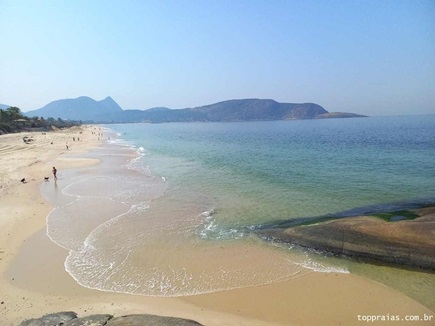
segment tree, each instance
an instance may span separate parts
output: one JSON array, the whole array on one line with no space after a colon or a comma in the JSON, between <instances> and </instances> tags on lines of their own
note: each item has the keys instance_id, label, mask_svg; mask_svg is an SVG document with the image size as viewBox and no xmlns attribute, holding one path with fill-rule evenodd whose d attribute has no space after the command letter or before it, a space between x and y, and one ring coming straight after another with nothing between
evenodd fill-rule
<instances>
[{"instance_id":1,"label":"tree","mask_svg":"<svg viewBox=\"0 0 435 326\"><path fill-rule=\"evenodd\" d=\"M17 132L25 130L29 130L30 131L35 128L42 129L50 129L49 126L54 126L58 128L66 128L71 127L75 125L79 125L80 123L76 121L65 121L60 118L56 119L52 118L43 119L45 118L34 117L30 118L22 114L21 110L17 107L11 107L5 110L0 108L0 134L6 133Z\"/></svg>"},{"instance_id":2,"label":"tree","mask_svg":"<svg viewBox=\"0 0 435 326\"><path fill-rule=\"evenodd\" d=\"M11 107L5 110L0 110L0 122L10 122L18 119L22 119L25 118L18 107Z\"/></svg>"},{"instance_id":3,"label":"tree","mask_svg":"<svg viewBox=\"0 0 435 326\"><path fill-rule=\"evenodd\" d=\"M20 109L17 107L11 107L7 109L7 110L11 116L14 120L17 119L23 118L23 114L22 114Z\"/></svg>"}]
</instances>

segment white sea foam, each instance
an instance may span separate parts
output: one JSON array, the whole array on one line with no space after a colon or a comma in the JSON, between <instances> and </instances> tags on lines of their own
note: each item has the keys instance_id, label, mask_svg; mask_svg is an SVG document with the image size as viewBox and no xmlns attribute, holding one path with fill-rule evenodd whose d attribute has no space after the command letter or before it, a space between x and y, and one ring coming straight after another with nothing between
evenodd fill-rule
<instances>
[{"instance_id":1,"label":"white sea foam","mask_svg":"<svg viewBox=\"0 0 435 326\"><path fill-rule=\"evenodd\" d=\"M211 218L211 217L214 213L214 209L209 209L211 210L205 211L200 215L207 219L210 218Z\"/></svg>"},{"instance_id":2,"label":"white sea foam","mask_svg":"<svg viewBox=\"0 0 435 326\"><path fill-rule=\"evenodd\" d=\"M200 213L203 220L199 227L199 231L197 232L200 238L204 239L227 240L234 239L238 239L242 238L245 234L245 232L241 230L234 228L227 228L220 226L214 216L215 212L214 208Z\"/></svg>"},{"instance_id":3,"label":"white sea foam","mask_svg":"<svg viewBox=\"0 0 435 326\"><path fill-rule=\"evenodd\" d=\"M146 164L145 165L144 158L146 154L145 151L136 151L139 155L133 159L129 160L125 166L128 169L142 173L147 176L152 176L152 172L150 166Z\"/></svg>"},{"instance_id":4,"label":"white sea foam","mask_svg":"<svg viewBox=\"0 0 435 326\"><path fill-rule=\"evenodd\" d=\"M315 253L312 250L306 251L300 247L290 244L285 244L277 242L272 241L271 244L276 247L285 249L285 250L297 252L298 254L291 259L286 259L290 262L297 265L309 270L316 272L325 273L336 273L347 274L351 272L345 267L333 266L313 260L308 252ZM320 253L316 253L316 255L320 255ZM301 253L301 249L303 252Z\"/></svg>"},{"instance_id":5,"label":"white sea foam","mask_svg":"<svg viewBox=\"0 0 435 326\"><path fill-rule=\"evenodd\" d=\"M300 263L296 262L292 262L300 266L313 271L323 273L333 273L348 274L350 273L348 269L344 267L328 266L326 266L318 262L316 262L310 259L307 259Z\"/></svg>"}]
</instances>

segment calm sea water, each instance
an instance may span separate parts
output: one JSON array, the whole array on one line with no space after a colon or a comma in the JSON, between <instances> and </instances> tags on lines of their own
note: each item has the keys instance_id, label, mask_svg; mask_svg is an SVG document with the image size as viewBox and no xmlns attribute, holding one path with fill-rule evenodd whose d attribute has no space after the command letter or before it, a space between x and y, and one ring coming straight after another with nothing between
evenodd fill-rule
<instances>
[{"instance_id":1,"label":"calm sea water","mask_svg":"<svg viewBox=\"0 0 435 326\"><path fill-rule=\"evenodd\" d=\"M130 144L142 150L145 155L142 161L157 175L165 177L171 187L180 191L197 192L207 195L212 202L215 215L215 227L206 235L221 237L231 228L294 218L334 213L368 205L417 200L435 196L435 116L417 117L392 117L357 119L261 122L110 125Z\"/></svg>"},{"instance_id":2,"label":"calm sea water","mask_svg":"<svg viewBox=\"0 0 435 326\"><path fill-rule=\"evenodd\" d=\"M48 234L53 240L71 251L66 263L67 270L82 285L103 290L150 295L172 296L194 294L268 283L299 276L309 271L328 272L357 272L397 288L426 303L435 287L434 275L397 270L392 278L390 268L382 273L374 267L322 256L292 248L277 247L256 238L250 231L254 227L302 217L311 217L357 209L359 212L396 203L435 202L435 116L412 116L408 117L379 117L351 119L222 123L118 124L109 126L108 144L89 155L103 160L99 166L66 173L57 190L42 188L43 193L57 206L48 218ZM412 279L420 286L408 286Z\"/></svg>"}]
</instances>

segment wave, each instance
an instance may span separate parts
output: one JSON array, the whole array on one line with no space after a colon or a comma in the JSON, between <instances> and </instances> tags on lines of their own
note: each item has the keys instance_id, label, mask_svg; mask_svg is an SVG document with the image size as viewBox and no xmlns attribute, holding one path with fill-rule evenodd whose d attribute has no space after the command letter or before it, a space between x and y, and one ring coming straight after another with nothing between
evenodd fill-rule
<instances>
[{"instance_id":1,"label":"wave","mask_svg":"<svg viewBox=\"0 0 435 326\"><path fill-rule=\"evenodd\" d=\"M200 225L197 232L198 236L202 239L223 240L236 240L241 238L246 235L246 231L243 229L231 228L220 225L214 215L216 213L214 209L210 209L201 213L203 221Z\"/></svg>"},{"instance_id":2,"label":"wave","mask_svg":"<svg viewBox=\"0 0 435 326\"><path fill-rule=\"evenodd\" d=\"M351 272L347 269L349 268L342 267L328 266L312 260L313 259L308 259L301 262L292 262L306 269L313 270L311 271L322 273L335 273L344 274L348 274Z\"/></svg>"}]
</instances>

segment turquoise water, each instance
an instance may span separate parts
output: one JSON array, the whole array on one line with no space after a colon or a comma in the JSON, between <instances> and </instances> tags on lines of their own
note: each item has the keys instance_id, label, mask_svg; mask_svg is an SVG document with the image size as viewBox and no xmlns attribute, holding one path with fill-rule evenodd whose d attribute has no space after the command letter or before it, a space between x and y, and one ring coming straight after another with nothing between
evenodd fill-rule
<instances>
[{"instance_id":1,"label":"turquoise water","mask_svg":"<svg viewBox=\"0 0 435 326\"><path fill-rule=\"evenodd\" d=\"M214 226L206 236L224 236L226 230L300 217L318 216L370 205L403 202L435 197L435 116L413 116L409 117L382 117L376 118L291 121L223 123L199 123L110 125L110 127L136 148L142 148L145 154L142 161L156 174L164 177L174 191L200 193L205 194L211 202L214 215Z\"/></svg>"},{"instance_id":2,"label":"turquoise water","mask_svg":"<svg viewBox=\"0 0 435 326\"><path fill-rule=\"evenodd\" d=\"M253 234L251 229L291 220L350 211L359 213L404 204L435 201L435 116L414 116L323 120L220 123L116 124L102 128L107 142L87 155L100 161L99 165L61 172L55 188L47 182L41 185L42 194L56 207L47 218L47 234L56 243L70 251L64 267L77 282L83 286L100 290L156 296L182 296L266 284L299 277L311 272L357 273L397 289L433 308L435 304L432 294L435 289L435 275L358 263L264 241Z\"/></svg>"}]
</instances>

